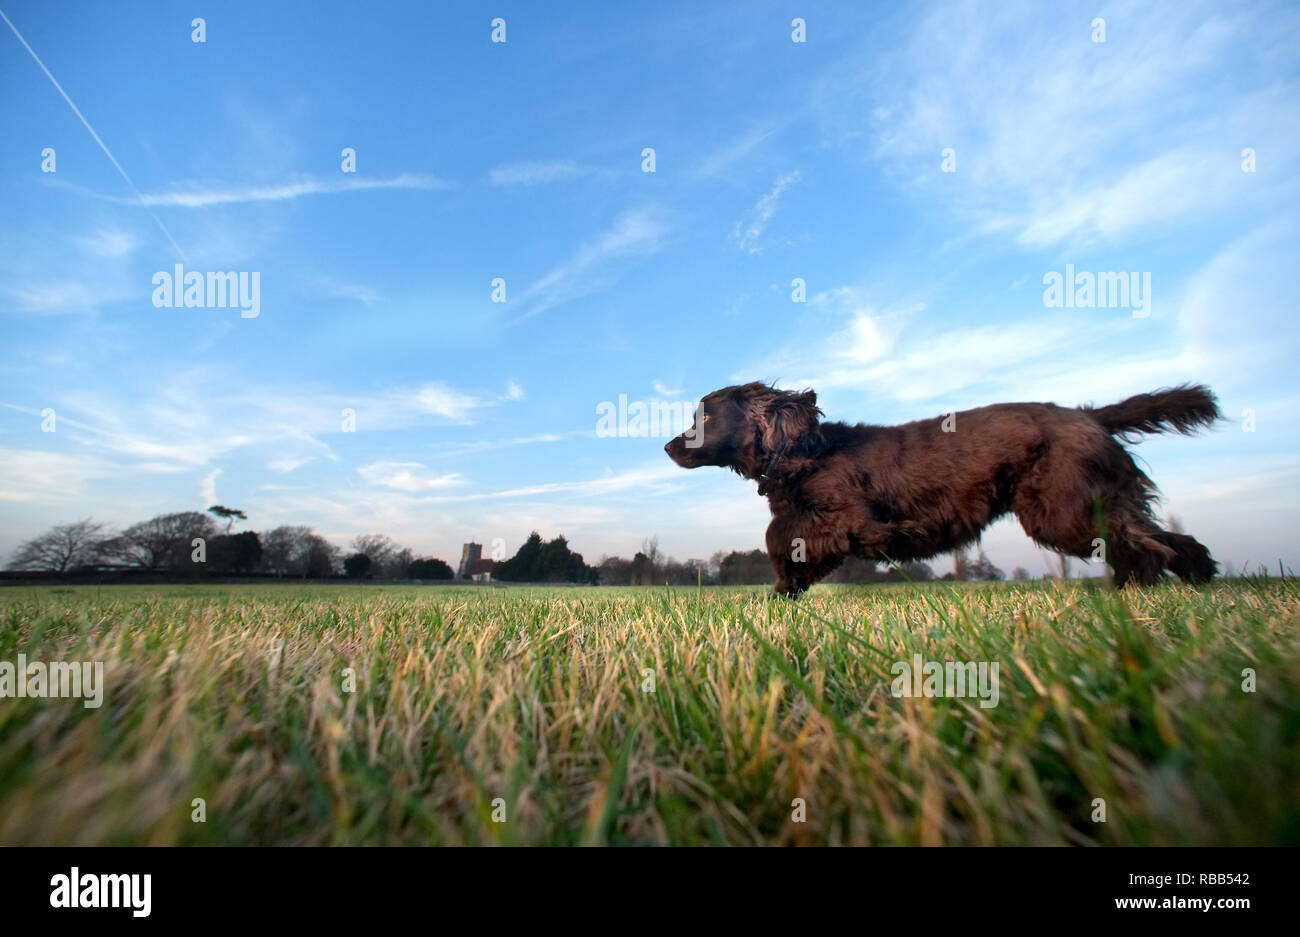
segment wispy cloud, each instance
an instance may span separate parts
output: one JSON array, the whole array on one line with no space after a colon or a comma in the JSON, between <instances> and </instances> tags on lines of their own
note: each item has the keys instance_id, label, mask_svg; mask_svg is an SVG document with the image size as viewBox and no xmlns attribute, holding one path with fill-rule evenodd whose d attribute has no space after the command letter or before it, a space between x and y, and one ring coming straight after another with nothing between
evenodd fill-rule
<instances>
[{"instance_id":1,"label":"wispy cloud","mask_svg":"<svg viewBox=\"0 0 1300 937\"><path fill-rule=\"evenodd\" d=\"M587 497L594 497L628 491L647 491L681 478L682 469L670 463L657 462L649 465L620 472L612 472L605 476L575 481L545 483L496 491L445 497L439 496L427 499L431 502L471 501L531 497L554 494L575 494Z\"/></svg>"},{"instance_id":2,"label":"wispy cloud","mask_svg":"<svg viewBox=\"0 0 1300 937\"><path fill-rule=\"evenodd\" d=\"M781 197L788 188L800 180L800 172L797 170L778 177L771 189L760 198L745 216L735 224L733 231L733 241L743 250L751 254L757 254L762 252L761 240L768 224L777 211Z\"/></svg>"},{"instance_id":3,"label":"wispy cloud","mask_svg":"<svg viewBox=\"0 0 1300 937\"><path fill-rule=\"evenodd\" d=\"M129 231L113 228L101 228L89 234L74 238L75 243L91 254L111 260L116 260L130 255L140 244L139 239Z\"/></svg>"},{"instance_id":4,"label":"wispy cloud","mask_svg":"<svg viewBox=\"0 0 1300 937\"><path fill-rule=\"evenodd\" d=\"M416 400L420 410L457 422L469 422L478 410L504 402L514 402L524 399L524 391L517 383L509 381L505 392L494 397L486 397L455 390L440 382L432 382L421 387L416 394Z\"/></svg>"},{"instance_id":5,"label":"wispy cloud","mask_svg":"<svg viewBox=\"0 0 1300 937\"><path fill-rule=\"evenodd\" d=\"M438 447L439 454L445 457L455 457L492 450L519 446L559 442L580 437L594 437L594 427L587 429L540 433L526 436L447 444Z\"/></svg>"},{"instance_id":6,"label":"wispy cloud","mask_svg":"<svg viewBox=\"0 0 1300 937\"><path fill-rule=\"evenodd\" d=\"M0 501L17 502L28 502L36 504L60 503L79 497L88 481L119 474L114 465L81 454L75 455L29 449L8 449L0 449Z\"/></svg>"},{"instance_id":7,"label":"wispy cloud","mask_svg":"<svg viewBox=\"0 0 1300 937\"><path fill-rule=\"evenodd\" d=\"M1008 235L1028 247L1096 243L1117 244L1134 236L1166 229L1229 207L1267 204L1295 175L1288 171L1251 176L1240 171L1240 150L1250 145L1293 168L1300 138L1295 122L1277 122L1272 115L1300 110L1300 85L1291 80L1250 88L1257 65L1242 61L1243 49L1263 60L1281 61L1296 25L1264 27L1247 8L1217 8L1199 4L1128 6L1108 17L1106 42L1091 41L1091 16L1039 17L1030 4L1008 3L993 10L972 3L939 5L920 17L894 49L864 67L855 61L826 75L818 97L827 135L885 168L919 196L941 200L980 233ZM1206 87L1234 102L1229 115L1202 106ZM955 172L941 172L944 148L955 151Z\"/></svg>"},{"instance_id":8,"label":"wispy cloud","mask_svg":"<svg viewBox=\"0 0 1300 937\"><path fill-rule=\"evenodd\" d=\"M665 213L661 208L653 206L622 211L612 226L581 245L566 261L554 267L521 294L520 303L526 311L519 318L528 318L561 303L595 291L603 287L608 279L600 274L605 265L620 258L648 256L659 251L672 228Z\"/></svg>"},{"instance_id":9,"label":"wispy cloud","mask_svg":"<svg viewBox=\"0 0 1300 937\"><path fill-rule=\"evenodd\" d=\"M221 474L221 469L215 469L203 478L200 493L200 499L207 506L211 506L218 503L216 488L216 479Z\"/></svg>"},{"instance_id":10,"label":"wispy cloud","mask_svg":"<svg viewBox=\"0 0 1300 937\"><path fill-rule=\"evenodd\" d=\"M520 161L496 167L489 171L487 178L490 184L500 187L527 186L575 178L588 174L590 170L571 160L553 160L549 161Z\"/></svg>"},{"instance_id":11,"label":"wispy cloud","mask_svg":"<svg viewBox=\"0 0 1300 937\"><path fill-rule=\"evenodd\" d=\"M409 462L386 462L380 461L363 466L358 469L358 475L368 484L380 486L407 492L419 492L440 489L459 485L463 483L460 475L453 473L438 475L429 474L425 466L421 463Z\"/></svg>"},{"instance_id":12,"label":"wispy cloud","mask_svg":"<svg viewBox=\"0 0 1300 937\"><path fill-rule=\"evenodd\" d=\"M317 457L311 456L289 456L275 459L268 463L267 468L278 473L288 474L312 462Z\"/></svg>"},{"instance_id":13,"label":"wispy cloud","mask_svg":"<svg viewBox=\"0 0 1300 937\"><path fill-rule=\"evenodd\" d=\"M372 178L344 175L337 178L317 177L298 177L279 183L263 185L234 185L222 187L195 183L179 183L163 191L139 194L133 198L101 197L116 202L153 207L203 208L218 205L289 200L315 195L324 195L388 189L425 190L448 188L451 184L431 175L401 174L387 178Z\"/></svg>"},{"instance_id":14,"label":"wispy cloud","mask_svg":"<svg viewBox=\"0 0 1300 937\"><path fill-rule=\"evenodd\" d=\"M10 287L5 289L14 310L41 315L46 314L77 313L92 312L103 305L123 299L130 294L117 289L107 289L76 281L67 281L23 287Z\"/></svg>"},{"instance_id":15,"label":"wispy cloud","mask_svg":"<svg viewBox=\"0 0 1300 937\"><path fill-rule=\"evenodd\" d=\"M694 169L695 176L712 177L721 175L729 171L775 133L775 128L759 128L751 131L707 155Z\"/></svg>"},{"instance_id":16,"label":"wispy cloud","mask_svg":"<svg viewBox=\"0 0 1300 937\"><path fill-rule=\"evenodd\" d=\"M332 276L323 276L314 280L311 284L311 288L318 290L336 298L355 300L367 306L372 306L380 300L381 295L377 289L363 284L349 281Z\"/></svg>"}]
</instances>

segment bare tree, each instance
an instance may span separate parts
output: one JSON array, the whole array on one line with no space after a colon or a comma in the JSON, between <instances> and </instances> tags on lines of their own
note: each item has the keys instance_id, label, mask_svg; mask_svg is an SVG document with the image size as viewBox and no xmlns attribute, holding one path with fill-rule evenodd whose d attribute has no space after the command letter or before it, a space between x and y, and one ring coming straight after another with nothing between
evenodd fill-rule
<instances>
[{"instance_id":1,"label":"bare tree","mask_svg":"<svg viewBox=\"0 0 1300 937\"><path fill-rule=\"evenodd\" d=\"M283 525L273 529L262 538L262 565L267 571L280 576L294 573L294 561L299 549L299 544L311 533L310 528L302 526Z\"/></svg>"},{"instance_id":2,"label":"bare tree","mask_svg":"<svg viewBox=\"0 0 1300 937\"><path fill-rule=\"evenodd\" d=\"M217 529L212 519L200 512L191 511L160 515L127 528L120 536L103 544L107 554L131 565L151 570L168 567L183 567L189 565L192 541L197 538L208 540L216 535Z\"/></svg>"},{"instance_id":3,"label":"bare tree","mask_svg":"<svg viewBox=\"0 0 1300 937\"><path fill-rule=\"evenodd\" d=\"M660 572L664 566L665 558L660 549L657 534L643 541L640 553L645 557L646 564L647 584L658 582Z\"/></svg>"},{"instance_id":4,"label":"bare tree","mask_svg":"<svg viewBox=\"0 0 1300 937\"><path fill-rule=\"evenodd\" d=\"M368 534L355 536L351 542L351 546L354 551L366 555L375 563L381 563L387 556L396 551L397 546L388 536L381 534Z\"/></svg>"},{"instance_id":5,"label":"bare tree","mask_svg":"<svg viewBox=\"0 0 1300 937\"><path fill-rule=\"evenodd\" d=\"M409 567L416 559L414 552L409 548L403 547L391 554L383 574L390 578L406 578Z\"/></svg>"},{"instance_id":6,"label":"bare tree","mask_svg":"<svg viewBox=\"0 0 1300 937\"><path fill-rule=\"evenodd\" d=\"M299 548L294 561L304 578L326 578L336 573L340 567L342 551L319 535L309 530L308 534L299 542Z\"/></svg>"},{"instance_id":7,"label":"bare tree","mask_svg":"<svg viewBox=\"0 0 1300 937\"><path fill-rule=\"evenodd\" d=\"M99 559L106 526L88 519L70 524L57 526L46 533L23 544L18 548L9 564L9 569L50 572L61 575L80 566L91 565Z\"/></svg>"}]
</instances>

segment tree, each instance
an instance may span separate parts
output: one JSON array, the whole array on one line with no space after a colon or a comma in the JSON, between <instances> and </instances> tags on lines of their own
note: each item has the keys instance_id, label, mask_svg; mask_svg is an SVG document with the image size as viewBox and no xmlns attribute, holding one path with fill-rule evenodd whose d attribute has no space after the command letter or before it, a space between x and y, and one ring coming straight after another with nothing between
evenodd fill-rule
<instances>
[{"instance_id":1,"label":"tree","mask_svg":"<svg viewBox=\"0 0 1300 937\"><path fill-rule=\"evenodd\" d=\"M455 574L450 565L440 559L432 558L424 558L412 561L408 567L408 574L410 578L424 580L451 580Z\"/></svg>"},{"instance_id":2,"label":"tree","mask_svg":"<svg viewBox=\"0 0 1300 937\"><path fill-rule=\"evenodd\" d=\"M914 582L924 582L934 580L934 573L931 567L923 561L910 561L902 564L901 568L901 572L907 580Z\"/></svg>"},{"instance_id":3,"label":"tree","mask_svg":"<svg viewBox=\"0 0 1300 937\"><path fill-rule=\"evenodd\" d=\"M208 508L208 512L227 521L225 533L229 534L231 526L235 519L246 520L247 516L243 511L226 507L221 505L214 505Z\"/></svg>"},{"instance_id":4,"label":"tree","mask_svg":"<svg viewBox=\"0 0 1300 937\"><path fill-rule=\"evenodd\" d=\"M9 564L9 569L39 572L50 572L61 575L77 567L94 565L100 558L105 526L89 519L70 524L57 526L46 533L23 544L18 548Z\"/></svg>"},{"instance_id":5,"label":"tree","mask_svg":"<svg viewBox=\"0 0 1300 937\"><path fill-rule=\"evenodd\" d=\"M274 529L267 534L263 542L263 567L268 571L280 576L287 575L322 578L335 574L340 551L309 527L285 525Z\"/></svg>"},{"instance_id":6,"label":"tree","mask_svg":"<svg viewBox=\"0 0 1300 937\"><path fill-rule=\"evenodd\" d=\"M541 554L543 542L539 533L534 530L512 557L500 563L497 570L497 578L508 581L538 581Z\"/></svg>"},{"instance_id":7,"label":"tree","mask_svg":"<svg viewBox=\"0 0 1300 937\"><path fill-rule=\"evenodd\" d=\"M546 581L590 582L594 577L594 571L587 567L581 555L570 550L566 539L561 535L549 542L544 542L535 530L513 557L498 564L494 571L494 578L507 581L539 582Z\"/></svg>"},{"instance_id":8,"label":"tree","mask_svg":"<svg viewBox=\"0 0 1300 937\"><path fill-rule=\"evenodd\" d=\"M310 529L306 527L283 525L270 531L262 540L262 565L266 571L279 576L291 574L294 555L300 539L310 533Z\"/></svg>"},{"instance_id":9,"label":"tree","mask_svg":"<svg viewBox=\"0 0 1300 937\"><path fill-rule=\"evenodd\" d=\"M638 556L644 557L644 567L646 575L645 584L653 584L658 583L662 580L661 572L664 562L664 557L660 550L657 534L643 541L641 550Z\"/></svg>"},{"instance_id":10,"label":"tree","mask_svg":"<svg viewBox=\"0 0 1300 937\"><path fill-rule=\"evenodd\" d=\"M723 584L768 584L775 581L775 575L766 552L760 549L755 549L746 553L734 551L725 556L719 565L719 582Z\"/></svg>"},{"instance_id":11,"label":"tree","mask_svg":"<svg viewBox=\"0 0 1300 937\"><path fill-rule=\"evenodd\" d=\"M1011 579L1017 581L1025 581L1031 579L1029 572L1024 567L1018 566L1013 569L1011 576Z\"/></svg>"},{"instance_id":12,"label":"tree","mask_svg":"<svg viewBox=\"0 0 1300 937\"><path fill-rule=\"evenodd\" d=\"M208 559L210 567L215 571L231 573L249 573L258 567L263 555L263 548L256 532L246 531L235 534L223 534L214 538L208 550Z\"/></svg>"},{"instance_id":13,"label":"tree","mask_svg":"<svg viewBox=\"0 0 1300 937\"><path fill-rule=\"evenodd\" d=\"M596 566L597 581L603 585L630 585L632 581L631 563L627 560L616 556L603 556Z\"/></svg>"},{"instance_id":14,"label":"tree","mask_svg":"<svg viewBox=\"0 0 1300 937\"><path fill-rule=\"evenodd\" d=\"M362 578L368 573L372 565L372 561L370 557L364 553L357 552L350 555L344 561L344 568L346 575L350 578Z\"/></svg>"},{"instance_id":15,"label":"tree","mask_svg":"<svg viewBox=\"0 0 1300 937\"><path fill-rule=\"evenodd\" d=\"M195 539L210 541L217 533L213 520L202 513L194 511L160 515L127 528L121 535L104 543L105 554L133 566L151 570L164 569L190 569L195 565L191 558Z\"/></svg>"},{"instance_id":16,"label":"tree","mask_svg":"<svg viewBox=\"0 0 1300 937\"><path fill-rule=\"evenodd\" d=\"M340 553L339 549L314 532L310 532L299 545L300 551L293 562L301 569L303 578L328 578L336 573Z\"/></svg>"},{"instance_id":17,"label":"tree","mask_svg":"<svg viewBox=\"0 0 1300 937\"><path fill-rule=\"evenodd\" d=\"M876 563L854 556L846 559L839 569L826 578L829 582L920 582L929 581L934 578L933 570L922 561L909 561L898 565L892 564L883 569L878 569Z\"/></svg>"},{"instance_id":18,"label":"tree","mask_svg":"<svg viewBox=\"0 0 1300 937\"><path fill-rule=\"evenodd\" d=\"M974 562L969 564L966 577L971 580L982 581L996 581L1005 578L1003 571L994 565L981 550Z\"/></svg>"},{"instance_id":19,"label":"tree","mask_svg":"<svg viewBox=\"0 0 1300 937\"><path fill-rule=\"evenodd\" d=\"M399 579L407 577L407 572L410 565L416 558L411 549L402 547L390 556L382 574L387 578Z\"/></svg>"},{"instance_id":20,"label":"tree","mask_svg":"<svg viewBox=\"0 0 1300 937\"><path fill-rule=\"evenodd\" d=\"M388 536L381 534L368 534L355 536L350 543L354 552L364 554L369 557L374 565L381 566L386 562L390 555L396 552L397 546Z\"/></svg>"}]
</instances>

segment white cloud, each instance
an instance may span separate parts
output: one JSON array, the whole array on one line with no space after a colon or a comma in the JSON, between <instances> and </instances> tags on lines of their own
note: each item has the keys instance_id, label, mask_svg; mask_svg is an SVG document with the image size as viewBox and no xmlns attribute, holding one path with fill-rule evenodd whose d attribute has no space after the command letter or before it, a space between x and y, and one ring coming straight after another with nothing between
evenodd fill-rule
<instances>
[{"instance_id":1,"label":"white cloud","mask_svg":"<svg viewBox=\"0 0 1300 937\"><path fill-rule=\"evenodd\" d=\"M203 480L200 492L200 498L206 506L214 505L219 503L216 491L216 480L221 471L220 469L213 469Z\"/></svg>"},{"instance_id":2,"label":"white cloud","mask_svg":"<svg viewBox=\"0 0 1300 937\"><path fill-rule=\"evenodd\" d=\"M86 251L100 257L115 260L128 256L139 246L140 240L132 233L119 229L101 228L90 234L75 238L74 241Z\"/></svg>"},{"instance_id":3,"label":"white cloud","mask_svg":"<svg viewBox=\"0 0 1300 937\"><path fill-rule=\"evenodd\" d=\"M585 174L589 171L570 160L554 160L550 161L521 161L493 168L488 174L488 180L492 185L504 187L526 186L572 178Z\"/></svg>"},{"instance_id":4,"label":"white cloud","mask_svg":"<svg viewBox=\"0 0 1300 937\"><path fill-rule=\"evenodd\" d=\"M237 185L225 187L206 186L195 182L179 183L164 191L142 194L133 198L104 197L111 201L154 207L204 208L217 205L297 199L305 196L387 189L432 189L447 188L449 183L432 176L405 173L387 178L371 178L340 174L338 178L300 176L281 183L262 185Z\"/></svg>"},{"instance_id":5,"label":"white cloud","mask_svg":"<svg viewBox=\"0 0 1300 937\"><path fill-rule=\"evenodd\" d=\"M671 228L664 212L656 206L622 211L611 227L581 245L570 258L552 269L526 289L519 298L526 311L520 318L530 317L554 306L602 288L606 281L599 276L599 271L611 261L620 258L650 255L658 251Z\"/></svg>"},{"instance_id":6,"label":"white cloud","mask_svg":"<svg viewBox=\"0 0 1300 937\"><path fill-rule=\"evenodd\" d=\"M73 280L30 287L9 287L7 291L12 301L22 311L40 314L70 312L88 312L111 300L113 295L100 288Z\"/></svg>"},{"instance_id":7,"label":"white cloud","mask_svg":"<svg viewBox=\"0 0 1300 937\"><path fill-rule=\"evenodd\" d=\"M455 486L463 483L460 475L453 473L441 475L430 475L423 464L411 462L375 462L358 469L358 473L365 483L386 487L405 492L419 492L440 489Z\"/></svg>"},{"instance_id":8,"label":"white cloud","mask_svg":"<svg viewBox=\"0 0 1300 937\"><path fill-rule=\"evenodd\" d=\"M477 397L454 390L439 382L424 385L415 396L421 410L455 421L462 422L467 421L474 411L485 405L484 401Z\"/></svg>"},{"instance_id":9,"label":"white cloud","mask_svg":"<svg viewBox=\"0 0 1300 937\"><path fill-rule=\"evenodd\" d=\"M1293 219L1268 222L1226 246L1188 279L1178 310L1178 332L1188 351L1198 359L1198 372L1214 382L1235 386L1252 385L1261 373L1289 373L1300 351L1295 319L1293 276L1297 254L1297 230Z\"/></svg>"},{"instance_id":10,"label":"white cloud","mask_svg":"<svg viewBox=\"0 0 1300 937\"><path fill-rule=\"evenodd\" d=\"M80 455L72 456L58 453L27 449L0 449L0 501L41 503L62 502L79 496L88 480L116 474L115 467L100 460Z\"/></svg>"},{"instance_id":11,"label":"white cloud","mask_svg":"<svg viewBox=\"0 0 1300 937\"><path fill-rule=\"evenodd\" d=\"M316 289L338 298L355 300L369 306L374 305L380 298L380 293L374 288L362 284L344 280L330 276L317 278L312 285Z\"/></svg>"},{"instance_id":12,"label":"white cloud","mask_svg":"<svg viewBox=\"0 0 1300 937\"><path fill-rule=\"evenodd\" d=\"M289 456L272 460L267 467L272 471L285 474L290 473L307 464L313 461L315 457L308 456L298 457Z\"/></svg>"},{"instance_id":13,"label":"white cloud","mask_svg":"<svg viewBox=\"0 0 1300 937\"><path fill-rule=\"evenodd\" d=\"M673 388L668 386L660 380L656 379L651 382L653 390L662 397L675 397L681 395L684 391L680 388Z\"/></svg>"},{"instance_id":14,"label":"white cloud","mask_svg":"<svg viewBox=\"0 0 1300 937\"><path fill-rule=\"evenodd\" d=\"M1277 121L1275 115L1300 111L1300 82L1257 80L1262 63L1287 61L1296 19L1267 11L1202 4L1121 4L1103 12L1109 26L1106 43L1091 42L1090 16L1042 16L1039 6L1010 2L994 8L975 3L940 4L917 16L898 44L865 67L852 58L823 77L816 98L826 136L884 168L919 197L930 197L969 222L973 232L1010 235L1027 247L1101 243L1113 248L1128 238L1165 231L1225 209L1270 205L1282 191L1291 191L1300 139L1295 121ZM1242 173L1240 151L1248 145L1271 155L1273 172ZM956 172L941 172L943 149L955 149Z\"/></svg>"},{"instance_id":15,"label":"white cloud","mask_svg":"<svg viewBox=\"0 0 1300 937\"><path fill-rule=\"evenodd\" d=\"M762 252L761 240L768 223L776 212L783 193L802 178L800 172L796 170L777 178L770 190L761 196L745 217L736 223L733 230L733 239L737 246L751 254L757 254Z\"/></svg>"},{"instance_id":16,"label":"white cloud","mask_svg":"<svg viewBox=\"0 0 1300 937\"><path fill-rule=\"evenodd\" d=\"M749 132L738 139L712 152L695 168L696 176L712 177L721 175L730 170L757 148L775 132L775 128L760 128Z\"/></svg>"}]
</instances>

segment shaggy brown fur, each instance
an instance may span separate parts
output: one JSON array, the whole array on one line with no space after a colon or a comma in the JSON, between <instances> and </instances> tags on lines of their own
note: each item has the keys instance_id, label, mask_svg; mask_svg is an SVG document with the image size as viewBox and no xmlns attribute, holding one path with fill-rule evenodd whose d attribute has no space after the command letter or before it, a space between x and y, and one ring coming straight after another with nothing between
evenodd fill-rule
<instances>
[{"instance_id":1,"label":"shaggy brown fur","mask_svg":"<svg viewBox=\"0 0 1300 937\"><path fill-rule=\"evenodd\" d=\"M1150 508L1157 490L1116 437L1129 442L1136 434L1175 431L1186 434L1213 423L1220 415L1213 395L1205 386L1186 386L1135 396L1109 407L1071 409L1043 403L999 404L892 427L822 421L814 392L792 393L753 383L720 389L704 397L693 428L666 444L666 451L681 467L724 466L759 484L773 516L765 540L777 576L776 593L797 595L838 567L847 555L893 562L924 559L971 544L991 522L1012 511L1035 542L1067 555L1090 558L1100 537L1117 584L1151 584L1167 569L1193 584L1209 580L1218 570L1207 549L1191 536L1161 530Z\"/></svg>"}]
</instances>

